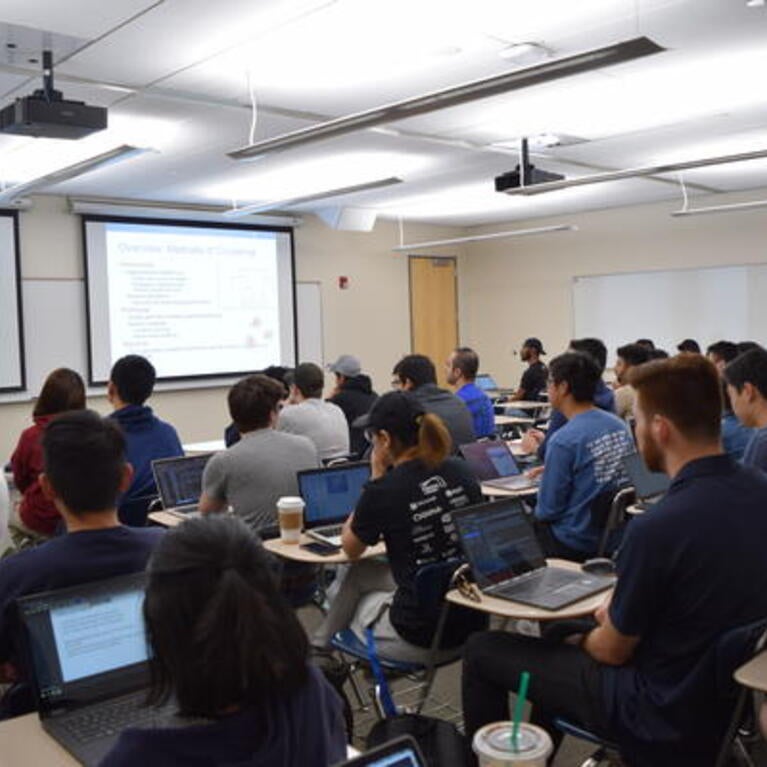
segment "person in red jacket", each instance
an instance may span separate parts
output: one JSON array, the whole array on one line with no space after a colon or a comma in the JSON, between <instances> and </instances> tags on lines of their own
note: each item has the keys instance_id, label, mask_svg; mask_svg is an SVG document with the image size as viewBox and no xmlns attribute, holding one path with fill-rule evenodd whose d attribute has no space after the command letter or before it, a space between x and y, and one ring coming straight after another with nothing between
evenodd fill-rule
<instances>
[{"instance_id":1,"label":"person in red jacket","mask_svg":"<svg viewBox=\"0 0 767 767\"><path fill-rule=\"evenodd\" d=\"M43 469L41 438L46 425L56 415L62 412L85 409L85 388L81 376L69 368L58 368L49 374L36 401L33 413L34 424L22 432L11 460L15 485L23 495L18 512L22 522L28 529L46 536L53 535L61 518L53 503L43 495L38 478Z\"/></svg>"}]
</instances>

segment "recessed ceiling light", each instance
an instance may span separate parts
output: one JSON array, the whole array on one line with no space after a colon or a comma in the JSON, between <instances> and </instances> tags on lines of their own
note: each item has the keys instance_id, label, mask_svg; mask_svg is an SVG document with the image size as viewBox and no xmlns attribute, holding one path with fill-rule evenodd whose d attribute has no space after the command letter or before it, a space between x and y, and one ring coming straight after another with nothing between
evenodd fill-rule
<instances>
[{"instance_id":1,"label":"recessed ceiling light","mask_svg":"<svg viewBox=\"0 0 767 767\"><path fill-rule=\"evenodd\" d=\"M747 0L746 5L751 8L765 7L767 1L763 0Z\"/></svg>"},{"instance_id":2,"label":"recessed ceiling light","mask_svg":"<svg viewBox=\"0 0 767 767\"><path fill-rule=\"evenodd\" d=\"M526 43L513 44L504 48L499 52L499 56L504 59L518 65L528 65L541 62L551 58L553 54L551 50L540 44L531 42L524 42Z\"/></svg>"}]
</instances>

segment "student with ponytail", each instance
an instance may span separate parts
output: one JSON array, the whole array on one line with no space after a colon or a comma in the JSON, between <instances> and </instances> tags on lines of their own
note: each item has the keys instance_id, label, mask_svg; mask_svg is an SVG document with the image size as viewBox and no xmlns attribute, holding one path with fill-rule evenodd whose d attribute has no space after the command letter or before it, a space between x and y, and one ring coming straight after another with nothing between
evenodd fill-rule
<instances>
[{"instance_id":1,"label":"student with ponytail","mask_svg":"<svg viewBox=\"0 0 767 767\"><path fill-rule=\"evenodd\" d=\"M222 764L242 766L327 767L346 758L345 734L340 701L318 670L307 663L308 641L294 613L280 595L268 556L246 525L237 518L214 516L189 520L165 535L150 562L144 612L152 650L150 704L174 698L181 718L189 717L189 726L160 729L131 729L124 731L101 767L184 765L188 767L211 767Z\"/></svg>"},{"instance_id":2,"label":"student with ponytail","mask_svg":"<svg viewBox=\"0 0 767 767\"><path fill-rule=\"evenodd\" d=\"M412 393L396 391L382 396L365 417L366 435L372 444L371 475L354 512L345 524L342 536L343 549L352 561L358 559L368 547L383 539L387 546L388 563L370 559L356 562L347 574L323 623L311 640L315 647L326 647L335 632L349 627L364 641L364 629L373 624L378 649L382 656L404 661L426 662L436 625L438 612L418 603L414 587L416 571L424 565L460 556L459 546L450 515L451 511L482 501L480 488L462 460L450 457L452 439L439 416L427 413ZM457 612L447 621L441 648L447 652L461 645L475 624Z\"/></svg>"}]
</instances>

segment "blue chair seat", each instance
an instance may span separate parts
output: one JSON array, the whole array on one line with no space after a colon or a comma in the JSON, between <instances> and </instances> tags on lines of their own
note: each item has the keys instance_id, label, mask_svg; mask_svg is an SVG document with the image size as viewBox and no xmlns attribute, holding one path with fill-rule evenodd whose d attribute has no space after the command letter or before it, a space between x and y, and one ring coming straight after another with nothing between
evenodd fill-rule
<instances>
[{"instance_id":1,"label":"blue chair seat","mask_svg":"<svg viewBox=\"0 0 767 767\"><path fill-rule=\"evenodd\" d=\"M352 630L347 628L336 633L331 640L331 645L334 649L364 661L368 660L368 651L367 647ZM424 664L398 661L379 655L379 660L382 668L387 671L400 674L410 674L424 671L426 667Z\"/></svg>"},{"instance_id":2,"label":"blue chair seat","mask_svg":"<svg viewBox=\"0 0 767 767\"><path fill-rule=\"evenodd\" d=\"M562 718L556 718L554 721L555 727L564 734L583 740L587 741L611 751L619 751L618 746L590 731L582 728Z\"/></svg>"}]
</instances>

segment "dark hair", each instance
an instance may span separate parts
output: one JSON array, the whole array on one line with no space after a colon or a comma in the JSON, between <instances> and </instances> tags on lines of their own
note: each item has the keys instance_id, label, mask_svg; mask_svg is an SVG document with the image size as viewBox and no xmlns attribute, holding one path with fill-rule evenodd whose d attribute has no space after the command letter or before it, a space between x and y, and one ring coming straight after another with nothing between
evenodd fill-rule
<instances>
[{"instance_id":1,"label":"dark hair","mask_svg":"<svg viewBox=\"0 0 767 767\"><path fill-rule=\"evenodd\" d=\"M313 363L301 363L295 369L292 382L299 390L305 398L316 398L321 397L324 386L324 374L321 368L317 365Z\"/></svg>"},{"instance_id":2,"label":"dark hair","mask_svg":"<svg viewBox=\"0 0 767 767\"><path fill-rule=\"evenodd\" d=\"M284 397L284 388L281 383L263 374L255 374L239 381L231 388L228 394L228 405L231 417L240 433L244 433L269 426L271 415L279 403Z\"/></svg>"},{"instance_id":3,"label":"dark hair","mask_svg":"<svg viewBox=\"0 0 767 767\"><path fill-rule=\"evenodd\" d=\"M425 384L432 384L436 383L436 372L434 364L427 356L419 354L412 354L404 357L396 364L392 372L397 375L403 384L408 378L413 384L417 388Z\"/></svg>"},{"instance_id":4,"label":"dark hair","mask_svg":"<svg viewBox=\"0 0 767 767\"><path fill-rule=\"evenodd\" d=\"M476 352L472 349L468 347L459 347L454 350L452 357L452 367L456 368L460 370L462 377L470 381L476 378L479 367L479 358Z\"/></svg>"},{"instance_id":5,"label":"dark hair","mask_svg":"<svg viewBox=\"0 0 767 767\"><path fill-rule=\"evenodd\" d=\"M575 352L567 352L552 359L549 365L549 375L553 382L558 384L564 382L568 384L569 392L577 402L593 402L598 382L602 374L592 355L579 351Z\"/></svg>"},{"instance_id":6,"label":"dark hair","mask_svg":"<svg viewBox=\"0 0 767 767\"><path fill-rule=\"evenodd\" d=\"M639 345L643 346L648 349L651 350L655 349L655 345L652 339L646 338L639 338L635 343Z\"/></svg>"},{"instance_id":7,"label":"dark hair","mask_svg":"<svg viewBox=\"0 0 767 767\"><path fill-rule=\"evenodd\" d=\"M669 355L667 351L663 349L659 348L655 348L648 351L650 360L668 359Z\"/></svg>"},{"instance_id":8,"label":"dark hair","mask_svg":"<svg viewBox=\"0 0 767 767\"><path fill-rule=\"evenodd\" d=\"M759 392L763 398L767 398L767 350L760 347L746 352L740 355L727 365L724 371L724 379L740 393L745 383L751 383Z\"/></svg>"},{"instance_id":9,"label":"dark hair","mask_svg":"<svg viewBox=\"0 0 767 767\"><path fill-rule=\"evenodd\" d=\"M649 350L645 347L635 343L622 346L617 349L617 356L624 360L628 364L633 366L641 364L647 361L650 357Z\"/></svg>"},{"instance_id":10,"label":"dark hair","mask_svg":"<svg viewBox=\"0 0 767 767\"><path fill-rule=\"evenodd\" d=\"M152 393L156 379L156 372L154 366L145 358L139 355L127 355L117 360L114 364L110 373L110 380L114 385L121 400L127 404L138 405L143 405Z\"/></svg>"},{"instance_id":11,"label":"dark hair","mask_svg":"<svg viewBox=\"0 0 767 767\"><path fill-rule=\"evenodd\" d=\"M290 382L292 382L292 369L282 366L267 366L264 370L259 372L268 377L282 384L284 388L284 399L289 395L289 387L288 376L290 376Z\"/></svg>"},{"instance_id":12,"label":"dark hair","mask_svg":"<svg viewBox=\"0 0 767 767\"><path fill-rule=\"evenodd\" d=\"M573 351L585 353L593 358L599 369L600 374L605 370L607 358L607 350L605 345L600 339L594 338L584 338L582 339L575 339L570 342L570 347Z\"/></svg>"},{"instance_id":13,"label":"dark hair","mask_svg":"<svg viewBox=\"0 0 767 767\"><path fill-rule=\"evenodd\" d=\"M231 706L259 706L276 697L288 697L306 682L308 641L296 615L280 595L271 560L252 531L239 518L213 515L188 521L165 534L150 559L144 613L152 650L150 703L164 702L174 693L182 715L216 717Z\"/></svg>"},{"instance_id":14,"label":"dark hair","mask_svg":"<svg viewBox=\"0 0 767 767\"><path fill-rule=\"evenodd\" d=\"M90 410L79 410L57 415L44 429L42 440L44 471L56 493L70 512L76 514L107 510L115 507L125 464L125 440L116 422L102 417Z\"/></svg>"},{"instance_id":15,"label":"dark hair","mask_svg":"<svg viewBox=\"0 0 767 767\"><path fill-rule=\"evenodd\" d=\"M752 341L743 341L736 344L737 353L740 355L745 353L754 349L760 349L764 348L759 343Z\"/></svg>"},{"instance_id":16,"label":"dark hair","mask_svg":"<svg viewBox=\"0 0 767 767\"><path fill-rule=\"evenodd\" d=\"M737 344L729 341L722 340L712 344L707 347L706 353L719 358L728 364L738 356Z\"/></svg>"},{"instance_id":17,"label":"dark hair","mask_svg":"<svg viewBox=\"0 0 767 767\"><path fill-rule=\"evenodd\" d=\"M632 369L629 373L629 382L637 389L638 405L650 416L658 414L668 418L684 436L690 439L719 439L723 404L720 378L714 365L702 355L681 354L672 358L653 361Z\"/></svg>"},{"instance_id":18,"label":"dark hair","mask_svg":"<svg viewBox=\"0 0 767 767\"><path fill-rule=\"evenodd\" d=\"M677 345L677 349L679 352L696 353L700 354L701 350L700 345L693 339L685 339Z\"/></svg>"},{"instance_id":19,"label":"dark hair","mask_svg":"<svg viewBox=\"0 0 767 767\"><path fill-rule=\"evenodd\" d=\"M33 409L33 416L37 417L51 415L67 411L84 409L86 400L84 383L82 377L75 371L68 368L57 368L47 376Z\"/></svg>"}]
</instances>

